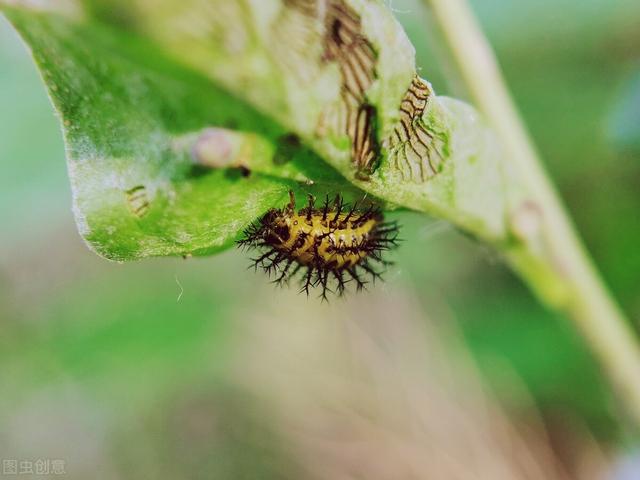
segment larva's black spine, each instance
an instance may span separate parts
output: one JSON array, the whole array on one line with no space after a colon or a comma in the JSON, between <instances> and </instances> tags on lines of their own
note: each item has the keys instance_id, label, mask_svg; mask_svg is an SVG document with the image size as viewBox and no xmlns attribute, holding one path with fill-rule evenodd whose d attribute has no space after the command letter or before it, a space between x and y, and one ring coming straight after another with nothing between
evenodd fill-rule
<instances>
[{"instance_id":1,"label":"larva's black spine","mask_svg":"<svg viewBox=\"0 0 640 480\"><path fill-rule=\"evenodd\" d=\"M385 222L381 210L372 203L362 210L357 203L348 206L338 194L332 203L328 196L320 208L316 208L314 196L310 196L306 207L296 211L294 194L290 191L290 202L283 209L272 209L246 229L238 245L244 248L254 248L260 253L253 261L253 268L262 268L278 285L286 284L302 270L306 269L301 279L301 291L308 295L311 288L322 287L321 297L326 300L328 293L344 294L348 283L354 282L358 291L366 287L368 276L372 282L380 278L383 272L378 265L384 267L390 264L382 258L384 252L398 246L398 225L394 222Z\"/></svg>"}]
</instances>

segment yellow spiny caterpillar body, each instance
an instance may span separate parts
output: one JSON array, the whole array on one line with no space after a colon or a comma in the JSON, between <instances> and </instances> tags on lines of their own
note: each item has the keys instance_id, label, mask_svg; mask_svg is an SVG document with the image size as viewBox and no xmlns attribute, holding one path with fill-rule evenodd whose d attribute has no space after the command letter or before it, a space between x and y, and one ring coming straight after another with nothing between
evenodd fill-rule
<instances>
[{"instance_id":1,"label":"yellow spiny caterpillar body","mask_svg":"<svg viewBox=\"0 0 640 480\"><path fill-rule=\"evenodd\" d=\"M300 271L306 269L302 279L302 291L309 293L310 287L322 287L322 297L326 299L327 292L332 292L330 284L336 284L335 294L343 295L347 283L354 281L359 291L367 282L362 278L363 272L374 280L381 277L381 273L374 268L373 263L388 264L381 257L382 253L397 245L398 226L391 222L384 222L381 211L372 205L360 210L356 201L353 206L345 205L339 194L331 205L328 197L321 208L315 208L315 199L310 195L308 206L296 211L294 194L290 191L290 203L282 209L271 209L258 221L245 230L243 239L238 242L241 247L256 247L262 254L254 260L254 267L264 269L269 275L274 274L276 284L286 283Z\"/></svg>"}]
</instances>

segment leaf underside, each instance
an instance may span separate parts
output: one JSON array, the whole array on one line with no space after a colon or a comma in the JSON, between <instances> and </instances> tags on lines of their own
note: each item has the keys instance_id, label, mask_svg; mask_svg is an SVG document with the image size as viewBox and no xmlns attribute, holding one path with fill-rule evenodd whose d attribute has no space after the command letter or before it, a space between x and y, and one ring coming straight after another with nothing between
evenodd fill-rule
<instances>
[{"instance_id":1,"label":"leaf underside","mask_svg":"<svg viewBox=\"0 0 640 480\"><path fill-rule=\"evenodd\" d=\"M447 219L474 234L496 242L505 237L504 173L491 135L468 105L436 96L428 83L416 75L412 46L382 2L370 0L288 0L242 1L210 0L105 2L87 0L71 11L37 11L21 6L0 6L30 48L63 126L77 225L90 247L100 255L117 261L165 255L210 254L231 246L245 227L270 208L285 205L288 191L319 196L340 193L349 199L370 193L383 204L419 210Z\"/></svg>"}]
</instances>

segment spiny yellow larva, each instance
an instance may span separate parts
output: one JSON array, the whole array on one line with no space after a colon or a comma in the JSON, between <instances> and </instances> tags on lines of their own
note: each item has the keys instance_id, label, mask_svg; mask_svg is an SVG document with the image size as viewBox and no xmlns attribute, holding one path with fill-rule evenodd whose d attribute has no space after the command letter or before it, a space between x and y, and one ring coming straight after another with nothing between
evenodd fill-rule
<instances>
[{"instance_id":1,"label":"spiny yellow larva","mask_svg":"<svg viewBox=\"0 0 640 480\"><path fill-rule=\"evenodd\" d=\"M270 275L276 275L275 283L286 283L300 271L306 269L302 279L302 290L308 294L311 287L321 286L323 299L330 292L329 281L335 280L337 294L342 295L348 282L354 281L359 291L367 284L362 278L362 271L371 276L372 280L379 279L382 273L373 268L372 263L389 264L381 258L383 252L397 245L398 225L394 222L384 222L382 213L374 204L359 210L357 202L352 206L345 205L339 194L331 205L328 196L321 208L315 208L315 199L310 194L308 206L296 211L294 194L290 191L290 202L283 209L271 209L258 221L245 230L243 239L238 242L241 247L256 247L262 254L253 260L255 269L260 267Z\"/></svg>"}]
</instances>

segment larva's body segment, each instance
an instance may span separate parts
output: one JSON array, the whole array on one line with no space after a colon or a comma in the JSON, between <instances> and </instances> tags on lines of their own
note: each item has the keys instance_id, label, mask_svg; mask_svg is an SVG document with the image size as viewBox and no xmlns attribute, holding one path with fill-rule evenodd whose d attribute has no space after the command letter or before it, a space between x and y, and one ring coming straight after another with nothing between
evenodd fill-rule
<instances>
[{"instance_id":1,"label":"larva's body segment","mask_svg":"<svg viewBox=\"0 0 640 480\"><path fill-rule=\"evenodd\" d=\"M359 290L367 283L360 278L362 269L375 280L381 274L372 267L373 262L385 264L381 257L382 252L396 245L398 228L394 223L384 223L382 213L373 206L360 211L355 203L351 208L345 205L339 195L331 206L328 199L322 208L315 208L313 197L309 197L308 206L296 212L294 198L292 193L290 203L282 209L272 209L257 222L245 231L245 238L238 243L242 246L255 247L263 253L254 260L255 267L261 267L268 273L276 273L276 283L285 283L302 269L306 268L302 290L308 293L311 287L322 286L322 294L325 298L332 278L337 284L337 294L343 294L347 282L354 281Z\"/></svg>"},{"instance_id":2,"label":"larva's body segment","mask_svg":"<svg viewBox=\"0 0 640 480\"><path fill-rule=\"evenodd\" d=\"M365 244L378 223L378 219L370 219L360 223L346 219L347 214L341 214L337 219L332 215L325 219L318 215L312 215L309 221L305 215L294 214L280 217L279 221L284 223L290 233L289 239L282 243L272 245L277 250L286 253L305 266L311 265L315 262L322 263L322 267L342 269L357 265L367 255L363 252L358 247Z\"/></svg>"}]
</instances>

